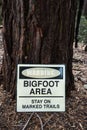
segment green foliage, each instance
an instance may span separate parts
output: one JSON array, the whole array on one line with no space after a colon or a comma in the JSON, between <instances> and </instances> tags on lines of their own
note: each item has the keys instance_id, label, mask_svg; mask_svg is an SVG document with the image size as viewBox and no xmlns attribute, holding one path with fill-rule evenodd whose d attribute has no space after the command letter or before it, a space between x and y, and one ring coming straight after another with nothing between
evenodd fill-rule
<instances>
[{"instance_id":1,"label":"green foliage","mask_svg":"<svg viewBox=\"0 0 87 130\"><path fill-rule=\"evenodd\" d=\"M78 37L80 42L82 42L83 41L86 45L87 43L87 20L83 15L81 18L79 30L79 34Z\"/></svg>"}]
</instances>

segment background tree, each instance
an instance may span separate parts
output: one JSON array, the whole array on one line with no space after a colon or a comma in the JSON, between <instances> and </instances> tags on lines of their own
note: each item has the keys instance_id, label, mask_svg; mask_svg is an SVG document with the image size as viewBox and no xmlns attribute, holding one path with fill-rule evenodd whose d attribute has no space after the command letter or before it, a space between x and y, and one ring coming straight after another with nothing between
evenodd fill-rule
<instances>
[{"instance_id":1,"label":"background tree","mask_svg":"<svg viewBox=\"0 0 87 130\"><path fill-rule=\"evenodd\" d=\"M78 37L79 29L80 21L83 9L84 4L84 0L78 0L78 6L77 15L76 24L75 37L75 46L77 49L78 45Z\"/></svg>"},{"instance_id":2,"label":"background tree","mask_svg":"<svg viewBox=\"0 0 87 130\"><path fill-rule=\"evenodd\" d=\"M25 63L30 64L37 64L35 63L42 64L65 64L66 66L66 87L67 95L70 91L70 90L74 88L73 83L74 83L73 79L72 70L72 63L73 49L74 29L75 25L76 5L76 0L3 0L3 19L4 19L3 23L4 27L3 26L4 46L4 50L5 50L3 66L4 78L4 88L12 94L15 95L16 85L16 79L17 65L18 63L25 64Z\"/></svg>"},{"instance_id":3,"label":"background tree","mask_svg":"<svg viewBox=\"0 0 87 130\"><path fill-rule=\"evenodd\" d=\"M1 11L2 7L1 9L2 4L2 0L0 0L0 24L2 24L2 22Z\"/></svg>"},{"instance_id":4,"label":"background tree","mask_svg":"<svg viewBox=\"0 0 87 130\"><path fill-rule=\"evenodd\" d=\"M83 13L83 14L86 18L87 20L87 0L84 0Z\"/></svg>"},{"instance_id":5,"label":"background tree","mask_svg":"<svg viewBox=\"0 0 87 130\"><path fill-rule=\"evenodd\" d=\"M85 43L86 45L87 41L87 17L86 19L87 13L87 0L78 0L78 4L77 15L76 25L75 38L75 44L76 42L75 47L77 47L77 43L80 42Z\"/></svg>"}]
</instances>

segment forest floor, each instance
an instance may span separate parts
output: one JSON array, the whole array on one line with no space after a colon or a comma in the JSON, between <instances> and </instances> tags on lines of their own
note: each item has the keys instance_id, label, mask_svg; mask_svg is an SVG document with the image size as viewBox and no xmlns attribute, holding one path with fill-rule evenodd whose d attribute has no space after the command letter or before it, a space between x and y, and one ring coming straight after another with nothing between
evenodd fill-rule
<instances>
[{"instance_id":1,"label":"forest floor","mask_svg":"<svg viewBox=\"0 0 87 130\"><path fill-rule=\"evenodd\" d=\"M76 50L74 47L73 65L73 71L75 82L75 90L73 91L71 91L71 93L70 97L66 99L66 111L57 113L56 112L52 113L17 113L16 110L16 100L12 100L11 95L4 90L3 89L3 83L1 83L0 88L0 130L87 130L87 51L86 53L83 49L83 45L81 44L79 44L79 46ZM0 81L2 80L1 71L2 62L3 50L3 46L1 40L2 40L0 37L0 79L1 77ZM1 34L0 36L1 38Z\"/></svg>"}]
</instances>

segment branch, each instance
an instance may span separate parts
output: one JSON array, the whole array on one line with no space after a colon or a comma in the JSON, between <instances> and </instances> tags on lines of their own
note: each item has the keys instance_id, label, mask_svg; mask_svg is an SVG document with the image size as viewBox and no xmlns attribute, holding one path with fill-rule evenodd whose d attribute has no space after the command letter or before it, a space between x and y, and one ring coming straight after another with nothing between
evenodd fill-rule
<instances>
[{"instance_id":1,"label":"branch","mask_svg":"<svg viewBox=\"0 0 87 130\"><path fill-rule=\"evenodd\" d=\"M44 124L43 127L45 127L47 123L51 120L54 115L52 114Z\"/></svg>"},{"instance_id":2,"label":"branch","mask_svg":"<svg viewBox=\"0 0 87 130\"><path fill-rule=\"evenodd\" d=\"M35 114L40 121L41 126L41 130L43 130L43 123L40 116L36 113Z\"/></svg>"},{"instance_id":3,"label":"branch","mask_svg":"<svg viewBox=\"0 0 87 130\"><path fill-rule=\"evenodd\" d=\"M34 111L30 116L28 120L24 126L22 130L25 130L30 121L34 114Z\"/></svg>"}]
</instances>

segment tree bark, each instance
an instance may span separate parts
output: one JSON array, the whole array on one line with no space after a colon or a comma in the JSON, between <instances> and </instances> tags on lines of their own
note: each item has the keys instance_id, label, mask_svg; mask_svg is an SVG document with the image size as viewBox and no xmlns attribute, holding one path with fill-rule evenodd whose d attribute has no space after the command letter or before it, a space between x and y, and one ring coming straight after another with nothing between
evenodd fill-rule
<instances>
[{"instance_id":1,"label":"tree bark","mask_svg":"<svg viewBox=\"0 0 87 130\"><path fill-rule=\"evenodd\" d=\"M77 17L76 24L75 37L75 48L79 47L78 46L78 37L79 29L80 21L83 9L84 1L85 0L79 0L78 2L78 6Z\"/></svg>"},{"instance_id":2,"label":"tree bark","mask_svg":"<svg viewBox=\"0 0 87 130\"><path fill-rule=\"evenodd\" d=\"M74 82L72 72L72 63L73 49L74 29L75 25L76 5L76 0L36 0L38 1L32 0L3 0L3 19L4 19L3 23L4 49L5 50L3 67L4 77L4 88L12 94L15 95L16 85L16 77L17 69L16 71L17 65L18 63L27 64L65 64L66 66L66 91L68 95L70 93L68 92L74 88Z\"/></svg>"},{"instance_id":3,"label":"tree bark","mask_svg":"<svg viewBox=\"0 0 87 130\"><path fill-rule=\"evenodd\" d=\"M84 0L83 13L83 14L86 18L87 20L87 0Z\"/></svg>"}]
</instances>

